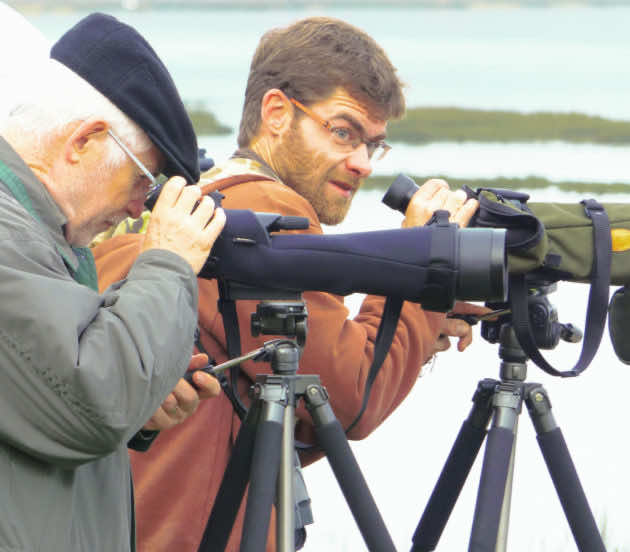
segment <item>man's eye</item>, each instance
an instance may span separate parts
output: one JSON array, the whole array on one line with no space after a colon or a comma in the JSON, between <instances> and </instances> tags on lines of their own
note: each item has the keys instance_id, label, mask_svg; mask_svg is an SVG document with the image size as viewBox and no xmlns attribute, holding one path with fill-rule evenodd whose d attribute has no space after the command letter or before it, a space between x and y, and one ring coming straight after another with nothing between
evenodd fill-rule
<instances>
[{"instance_id":1,"label":"man's eye","mask_svg":"<svg viewBox=\"0 0 630 552\"><path fill-rule=\"evenodd\" d=\"M344 127L335 127L331 129L331 131L335 138L341 141L341 142L348 143L352 142L353 138L354 138L354 134L350 128Z\"/></svg>"}]
</instances>

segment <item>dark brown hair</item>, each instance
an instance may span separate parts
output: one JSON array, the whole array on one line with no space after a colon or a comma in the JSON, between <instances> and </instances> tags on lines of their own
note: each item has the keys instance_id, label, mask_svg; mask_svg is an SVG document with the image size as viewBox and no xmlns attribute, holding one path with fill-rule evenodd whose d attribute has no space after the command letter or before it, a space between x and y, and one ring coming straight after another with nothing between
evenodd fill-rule
<instances>
[{"instance_id":1,"label":"dark brown hair","mask_svg":"<svg viewBox=\"0 0 630 552\"><path fill-rule=\"evenodd\" d=\"M289 97L293 97L307 105L328 98L336 88L342 88L353 97L367 105L374 116L384 120L402 117L406 108L402 89L403 85L396 74L396 70L381 47L365 32L343 21L326 17L312 17L300 20L288 27L273 29L263 35L252 59L246 91L238 141L239 147L247 147L259 130L261 101L267 91L274 88L280 89Z\"/></svg>"}]
</instances>

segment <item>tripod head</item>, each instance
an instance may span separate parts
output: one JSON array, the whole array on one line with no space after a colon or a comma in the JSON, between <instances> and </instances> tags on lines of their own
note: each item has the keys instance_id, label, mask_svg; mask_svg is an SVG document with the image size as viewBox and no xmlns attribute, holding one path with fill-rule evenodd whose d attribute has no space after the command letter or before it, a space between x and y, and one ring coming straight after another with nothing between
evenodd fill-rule
<instances>
[{"instance_id":1,"label":"tripod head","mask_svg":"<svg viewBox=\"0 0 630 552\"><path fill-rule=\"evenodd\" d=\"M576 343L582 339L582 331L571 323L562 323L558 321L558 315L556 307L549 301L548 295L557 290L557 282L532 282L528 287L528 293L527 302L530 326L532 330L537 348L549 350L554 349L561 339L567 342ZM512 325L510 303L485 303L492 310L504 312L495 320L482 320L481 334L484 339L493 344L501 342L501 335L503 327Z\"/></svg>"},{"instance_id":2,"label":"tripod head","mask_svg":"<svg viewBox=\"0 0 630 552\"><path fill-rule=\"evenodd\" d=\"M299 346L303 347L306 341L307 329L307 310L304 301L262 301L257 306L256 312L251 314L251 332L252 336L256 337L260 335L282 335L295 338Z\"/></svg>"},{"instance_id":3,"label":"tripod head","mask_svg":"<svg viewBox=\"0 0 630 552\"><path fill-rule=\"evenodd\" d=\"M530 281L527 290L526 310L533 341L536 348L551 350L556 347L561 339L571 343L578 343L582 338L582 331L571 323L559 323L557 309L549 300L548 295L557 289L557 284L544 281ZM492 313L483 317L482 322L481 334L484 339L493 344L499 343L499 356L502 360L501 367L501 379L524 381L526 374L526 362L529 357L517 336L512 318L511 303L485 303L497 315L492 320Z\"/></svg>"}]
</instances>

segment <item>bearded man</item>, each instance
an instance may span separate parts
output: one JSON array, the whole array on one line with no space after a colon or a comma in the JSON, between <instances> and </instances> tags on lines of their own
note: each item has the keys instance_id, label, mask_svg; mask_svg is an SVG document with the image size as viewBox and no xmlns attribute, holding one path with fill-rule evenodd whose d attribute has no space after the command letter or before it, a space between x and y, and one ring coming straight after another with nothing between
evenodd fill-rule
<instances>
[{"instance_id":1,"label":"bearded man","mask_svg":"<svg viewBox=\"0 0 630 552\"><path fill-rule=\"evenodd\" d=\"M354 196L372 170L372 163L385 155L390 147L385 143L387 120L403 116L405 105L401 82L382 48L364 32L343 21L314 16L264 34L252 60L238 140L239 148L231 159L203 174L204 192L219 191L224 195L223 207L306 217L310 223L305 233L322 234L321 224L337 224L344 219ZM192 552L197 551L240 425L230 400L243 400L256 375L266 370L259 363L243 363L236 387L226 386L226 394L213 401L206 401L186 423L162 434L146 455L132 455L137 500L139 546L142 551L174 550ZM356 317L351 319L341 297L322 292L305 292L303 296L308 310L308 337L300 361L300 374L318 374L329 393L331 406L342 425L347 428L356 418L361 408L384 304L384 297L366 296ZM404 303L394 339L372 387L367 408L348 434L349 439L363 439L382 423L405 398L417 380L423 364L437 352L449 347L448 336L458 336L461 351L471 342L471 328L461 320L448 318L442 313L426 312L418 304ZM444 181L432 180L424 184L411 201L404 226L425 224L439 207L450 211L454 220L464 226L478 207L476 202L450 190ZM218 363L228 359L226 333L217 307L218 291L216 281L200 280L199 322L200 344ZM124 235L102 242L94 251L102 286L123 276L142 244L143 235ZM256 309L254 301L238 301L237 310L243 352L259 348L264 340L250 335L249 315ZM296 439L304 443L315 443L312 421L304 409L297 409ZM238 550L244 508L240 510L227 550ZM487 312L480 307L459 304L460 312ZM317 454L302 454L304 464L314 460ZM268 550L275 550L273 535L268 536Z\"/></svg>"}]
</instances>

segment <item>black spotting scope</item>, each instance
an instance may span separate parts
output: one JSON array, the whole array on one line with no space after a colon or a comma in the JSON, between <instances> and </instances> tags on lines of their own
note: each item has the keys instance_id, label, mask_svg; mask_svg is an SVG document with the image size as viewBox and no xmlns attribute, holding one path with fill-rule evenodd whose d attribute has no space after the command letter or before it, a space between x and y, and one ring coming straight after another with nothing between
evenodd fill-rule
<instances>
[{"instance_id":1,"label":"black spotting scope","mask_svg":"<svg viewBox=\"0 0 630 552\"><path fill-rule=\"evenodd\" d=\"M455 300L505 301L507 291L507 275L503 229L459 229L457 225L446 223L423 227L331 235L283 234L279 230L296 228L296 218L244 210L226 210L227 219L226 226L214 245L209 259L198 276L234 282L255 288L303 291L323 291L345 296L355 292L396 297L422 304L426 310L449 311ZM308 220L303 218L304 228L308 227Z\"/></svg>"}]
</instances>

